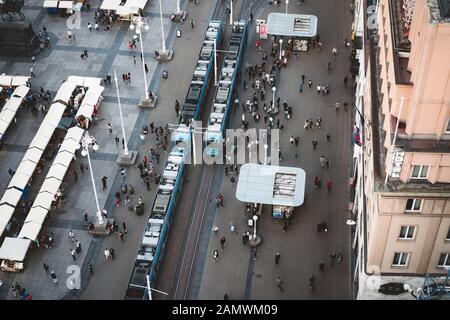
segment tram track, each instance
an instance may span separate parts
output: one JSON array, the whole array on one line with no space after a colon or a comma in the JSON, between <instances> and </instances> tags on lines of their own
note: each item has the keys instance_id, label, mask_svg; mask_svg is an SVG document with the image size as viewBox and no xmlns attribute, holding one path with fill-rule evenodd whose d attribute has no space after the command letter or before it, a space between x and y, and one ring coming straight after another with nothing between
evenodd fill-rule
<instances>
[{"instance_id":1,"label":"tram track","mask_svg":"<svg viewBox=\"0 0 450 320\"><path fill-rule=\"evenodd\" d=\"M181 300L190 299L191 284L198 256L198 250L200 238L205 225L205 218L208 212L208 207L213 199L211 193L214 180L220 178L216 172L223 172L216 170L215 166L202 164L200 169L187 175L190 181L197 181L196 184L194 197L190 199L187 231L184 236L184 239L178 261L177 268L170 294L170 299ZM256 1L244 0L234 7L239 7L239 12L238 19L246 19L250 13L253 5ZM206 110L202 116L202 124L206 123L210 114L215 92L211 90L207 94ZM218 19L224 21L226 3L226 1L221 1L217 3L212 19ZM230 39L231 31L230 25L225 23L223 43L228 43ZM222 66L224 57L219 54L218 66Z\"/></svg>"}]
</instances>

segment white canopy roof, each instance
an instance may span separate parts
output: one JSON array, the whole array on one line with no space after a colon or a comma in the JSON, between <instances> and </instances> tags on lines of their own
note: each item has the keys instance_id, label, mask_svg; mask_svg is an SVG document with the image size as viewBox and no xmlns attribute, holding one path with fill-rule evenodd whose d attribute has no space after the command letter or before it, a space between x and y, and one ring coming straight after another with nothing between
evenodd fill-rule
<instances>
[{"instance_id":1,"label":"white canopy roof","mask_svg":"<svg viewBox=\"0 0 450 320\"><path fill-rule=\"evenodd\" d=\"M44 0L43 7L46 8L57 8L58 6L58 1L56 0Z\"/></svg>"},{"instance_id":2,"label":"white canopy roof","mask_svg":"<svg viewBox=\"0 0 450 320\"><path fill-rule=\"evenodd\" d=\"M78 110L76 116L75 116L77 119L82 115L90 120L92 120L92 116L94 109L93 105L85 104L83 104Z\"/></svg>"},{"instance_id":3,"label":"white canopy roof","mask_svg":"<svg viewBox=\"0 0 450 320\"><path fill-rule=\"evenodd\" d=\"M15 116L16 112L13 111L8 109L3 109L0 113L0 119L7 123L11 123Z\"/></svg>"},{"instance_id":4,"label":"white canopy roof","mask_svg":"<svg viewBox=\"0 0 450 320\"><path fill-rule=\"evenodd\" d=\"M138 14L139 12L139 8L137 7L119 6L114 10L116 10L116 14L123 16L131 15L134 14Z\"/></svg>"},{"instance_id":5,"label":"white canopy roof","mask_svg":"<svg viewBox=\"0 0 450 320\"><path fill-rule=\"evenodd\" d=\"M48 178L46 179L45 179L43 184L40 189L39 193L46 192L51 193L49 194L55 195L59 188L62 182L59 180L55 178Z\"/></svg>"},{"instance_id":6,"label":"white canopy roof","mask_svg":"<svg viewBox=\"0 0 450 320\"><path fill-rule=\"evenodd\" d=\"M29 148L37 148L43 151L44 151L48 144L50 140L50 137L48 137L36 135L30 144Z\"/></svg>"},{"instance_id":7,"label":"white canopy roof","mask_svg":"<svg viewBox=\"0 0 450 320\"><path fill-rule=\"evenodd\" d=\"M39 149L35 148L30 148L32 149L28 149L24 156L22 161L26 161L28 160L34 162L34 163L38 163L43 153L43 151Z\"/></svg>"},{"instance_id":8,"label":"white canopy roof","mask_svg":"<svg viewBox=\"0 0 450 320\"><path fill-rule=\"evenodd\" d=\"M4 259L9 260L21 262L23 261L27 253L31 241L27 239L22 239L6 237L4 240L2 245L0 249L0 259Z\"/></svg>"},{"instance_id":9,"label":"white canopy roof","mask_svg":"<svg viewBox=\"0 0 450 320\"><path fill-rule=\"evenodd\" d=\"M149 0L127 0L125 6L130 7L134 7L138 8L143 9L148 1Z\"/></svg>"},{"instance_id":10,"label":"white canopy roof","mask_svg":"<svg viewBox=\"0 0 450 320\"><path fill-rule=\"evenodd\" d=\"M57 104L53 104L50 108L44 120L43 119L43 124L46 124L51 126L55 128L58 126L63 114L65 110L65 106L64 108L60 108L61 104L55 105Z\"/></svg>"},{"instance_id":11,"label":"white canopy roof","mask_svg":"<svg viewBox=\"0 0 450 320\"><path fill-rule=\"evenodd\" d=\"M80 147L80 144L75 141L71 139L68 139L63 142L59 150L59 152L64 152L69 153L73 155L77 149L78 148Z\"/></svg>"},{"instance_id":12,"label":"white canopy roof","mask_svg":"<svg viewBox=\"0 0 450 320\"><path fill-rule=\"evenodd\" d=\"M31 177L36 169L37 163L33 162L29 160L23 160L19 165L18 169L15 171L29 176Z\"/></svg>"},{"instance_id":13,"label":"white canopy roof","mask_svg":"<svg viewBox=\"0 0 450 320\"><path fill-rule=\"evenodd\" d=\"M18 97L23 98L27 95L30 89L30 88L24 85L20 85L14 90L13 95Z\"/></svg>"},{"instance_id":14,"label":"white canopy roof","mask_svg":"<svg viewBox=\"0 0 450 320\"><path fill-rule=\"evenodd\" d=\"M23 100L21 97L15 97L13 96L6 102L2 110L2 111L7 109L12 111L16 113L21 104Z\"/></svg>"},{"instance_id":15,"label":"white canopy roof","mask_svg":"<svg viewBox=\"0 0 450 320\"><path fill-rule=\"evenodd\" d=\"M25 224L30 223L28 222L33 222L33 223L42 225L48 213L48 211L40 207L35 207L30 210L25 220Z\"/></svg>"},{"instance_id":16,"label":"white canopy roof","mask_svg":"<svg viewBox=\"0 0 450 320\"><path fill-rule=\"evenodd\" d=\"M69 100L71 96L77 85L71 82L67 81L63 83L58 90L56 95L55 96L54 101L61 100L66 102L66 104Z\"/></svg>"},{"instance_id":17,"label":"white canopy roof","mask_svg":"<svg viewBox=\"0 0 450 320\"><path fill-rule=\"evenodd\" d=\"M0 75L0 85L3 86L7 87L11 85L12 79L13 77L9 75Z\"/></svg>"},{"instance_id":18,"label":"white canopy roof","mask_svg":"<svg viewBox=\"0 0 450 320\"><path fill-rule=\"evenodd\" d=\"M35 241L37 238L42 227L42 224L37 223L33 222L27 222L26 224L25 222L18 236L18 238L26 238L30 240Z\"/></svg>"},{"instance_id":19,"label":"white canopy roof","mask_svg":"<svg viewBox=\"0 0 450 320\"><path fill-rule=\"evenodd\" d=\"M83 86L87 87L90 89L92 89L94 87L100 87L102 78L92 77L84 77L84 79Z\"/></svg>"},{"instance_id":20,"label":"white canopy roof","mask_svg":"<svg viewBox=\"0 0 450 320\"><path fill-rule=\"evenodd\" d=\"M84 77L78 76L69 76L67 82L75 85L76 86L83 86L84 81Z\"/></svg>"},{"instance_id":21,"label":"white canopy roof","mask_svg":"<svg viewBox=\"0 0 450 320\"><path fill-rule=\"evenodd\" d=\"M67 170L67 167L64 166L60 164L53 164L50 169L47 175L48 178L52 177L58 179L62 181L64 177Z\"/></svg>"},{"instance_id":22,"label":"white canopy roof","mask_svg":"<svg viewBox=\"0 0 450 320\"><path fill-rule=\"evenodd\" d=\"M104 87L102 86L92 86L91 88L90 86L86 93L84 99L83 97L82 105L88 104L89 105L93 105L91 106L98 104L98 101L104 89Z\"/></svg>"},{"instance_id":23,"label":"white canopy roof","mask_svg":"<svg viewBox=\"0 0 450 320\"><path fill-rule=\"evenodd\" d=\"M66 151L62 152L59 152L53 162L53 164L59 164L63 165L67 167L69 166L74 157L73 153Z\"/></svg>"},{"instance_id":24,"label":"white canopy roof","mask_svg":"<svg viewBox=\"0 0 450 320\"><path fill-rule=\"evenodd\" d=\"M45 125L41 125L36 133L36 136L40 136L48 138L51 138L53 134L55 129L53 126Z\"/></svg>"},{"instance_id":25,"label":"white canopy roof","mask_svg":"<svg viewBox=\"0 0 450 320\"><path fill-rule=\"evenodd\" d=\"M15 210L15 208L7 204L4 204L0 205L0 221L4 221L9 222Z\"/></svg>"},{"instance_id":26,"label":"white canopy roof","mask_svg":"<svg viewBox=\"0 0 450 320\"><path fill-rule=\"evenodd\" d=\"M116 10L116 8L120 5L121 1L122 0L103 0L102 4L100 8L100 9L105 10Z\"/></svg>"},{"instance_id":27,"label":"white canopy roof","mask_svg":"<svg viewBox=\"0 0 450 320\"><path fill-rule=\"evenodd\" d=\"M22 192L16 189L7 189L4 194L0 201L0 205L1 204L7 203L15 207L18 203L20 199L22 196Z\"/></svg>"},{"instance_id":28,"label":"white canopy roof","mask_svg":"<svg viewBox=\"0 0 450 320\"><path fill-rule=\"evenodd\" d=\"M26 85L27 82L30 77L24 76L13 76L11 83L12 86L17 86Z\"/></svg>"},{"instance_id":29,"label":"white canopy roof","mask_svg":"<svg viewBox=\"0 0 450 320\"><path fill-rule=\"evenodd\" d=\"M48 211L51 207L52 202L54 197L55 196L47 192L40 192L36 197L33 203L32 208L38 207L42 207L42 208L47 210Z\"/></svg>"},{"instance_id":30,"label":"white canopy roof","mask_svg":"<svg viewBox=\"0 0 450 320\"><path fill-rule=\"evenodd\" d=\"M317 32L317 17L313 15L293 14L278 13L274 12L269 14L267 20L267 28L268 34L273 35L277 35L297 37L311 38L316 36Z\"/></svg>"},{"instance_id":31,"label":"white canopy roof","mask_svg":"<svg viewBox=\"0 0 450 320\"><path fill-rule=\"evenodd\" d=\"M29 181L30 177L27 175L20 172L16 172L12 178L8 186L8 189L14 187L18 188L22 190L26 187ZM1 212L0 214L1 216Z\"/></svg>"},{"instance_id":32,"label":"white canopy roof","mask_svg":"<svg viewBox=\"0 0 450 320\"><path fill-rule=\"evenodd\" d=\"M62 9L72 9L73 7L73 1L59 1L59 3L58 7Z\"/></svg>"},{"instance_id":33,"label":"white canopy roof","mask_svg":"<svg viewBox=\"0 0 450 320\"><path fill-rule=\"evenodd\" d=\"M71 139L76 140L74 141L79 142L85 130L78 127L73 127L69 129L68 130L64 139L66 140Z\"/></svg>"},{"instance_id":34,"label":"white canopy roof","mask_svg":"<svg viewBox=\"0 0 450 320\"><path fill-rule=\"evenodd\" d=\"M291 206L300 206L304 201L305 184L306 174L304 170L294 167L286 167L266 165L261 165L248 163L243 165L240 170L236 194L237 199L244 202L255 203Z\"/></svg>"},{"instance_id":35,"label":"white canopy roof","mask_svg":"<svg viewBox=\"0 0 450 320\"><path fill-rule=\"evenodd\" d=\"M8 225L9 221L4 220L0 220L0 236L2 235L5 230L7 225Z\"/></svg>"},{"instance_id":36,"label":"white canopy roof","mask_svg":"<svg viewBox=\"0 0 450 320\"><path fill-rule=\"evenodd\" d=\"M10 123L8 122L6 122L0 119L0 133L3 137L3 135L6 131L8 128Z\"/></svg>"}]
</instances>

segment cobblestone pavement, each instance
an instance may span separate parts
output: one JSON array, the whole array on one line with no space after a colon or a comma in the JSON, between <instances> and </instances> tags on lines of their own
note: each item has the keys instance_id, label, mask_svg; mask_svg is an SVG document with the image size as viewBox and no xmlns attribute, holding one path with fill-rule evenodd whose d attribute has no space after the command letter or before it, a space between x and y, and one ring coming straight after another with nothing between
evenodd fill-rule
<instances>
[{"instance_id":1,"label":"cobblestone pavement","mask_svg":"<svg viewBox=\"0 0 450 320\"><path fill-rule=\"evenodd\" d=\"M87 233L81 219L83 213L87 210L90 220L94 220L95 204L89 175L79 173L80 158L73 162L64 181L68 200L48 217L43 229L54 233L55 246L49 249L40 248L29 251L24 272L17 274L1 272L0 299L14 299L8 289L16 280L31 293L35 299L123 299L143 230L145 216L137 217L124 207L114 208L113 203L114 193L119 189L122 182L115 162L121 145L117 146L114 140L116 134L121 138L120 122L115 88L114 84L105 86L104 99L99 112L99 120L94 123L90 131L100 145L100 150L91 155L100 205L108 210L108 215L115 218L119 223L126 222L128 231L123 243L114 235L104 238L93 237ZM154 137L147 137L143 143L139 138L141 128L150 121L162 126L177 121L173 106L175 99L183 99L192 72L191 68L183 69L183 63L193 67L209 16L197 16L196 30L191 30L189 24L178 25L171 22L170 17L176 6L176 0L163 1L163 20L167 46L175 51L174 60L168 64L161 64L152 58L153 52L161 49L161 37L158 1L149 1L144 13L149 20L150 31L143 33L145 57L149 71L146 75L150 89L159 95L157 108L153 110L140 110L137 106L140 97L144 97L144 83L140 52L128 49L127 44L134 34L128 27L128 22L114 23L110 31L88 31L86 23L94 21L94 11L101 1L95 1L90 12L82 11L81 16L81 29L74 30L76 41L66 39L66 19L56 15L50 15L41 7L42 0L27 0L23 12L33 23L36 34L45 25L51 39L51 48L37 56L34 71L36 77L31 80L32 88L44 87L54 93L69 75L102 77L117 70L128 147L132 150L139 150L139 159L155 144ZM37 121L25 110L20 110L17 124L8 130L8 137L0 154L0 191L4 191L9 182L8 169L17 167L43 118L40 114ZM31 63L28 59L0 57L0 73L19 75L28 75ZM137 169L130 168L126 182L135 186L137 196L142 195L148 209L154 197L154 186L149 193L140 182ZM69 290L65 284L71 273L66 273L67 267L75 264L81 268L81 290ZM82 251L74 262L69 252L73 245L68 236L68 230L73 230L82 245ZM45 171L35 178L30 193L30 198L39 188L51 163L48 161ZM214 2L197 5L185 0L180 5L193 14L201 7L211 6ZM59 278L59 283L55 286L43 269L42 264L46 262ZM116 255L115 261L104 261L103 249L115 247ZM131 84L122 83L120 74L131 72ZM104 175L108 177L108 188L102 191L100 178ZM82 60L79 56L84 48L89 51L89 60ZM70 173L74 167L78 169L79 177L76 183ZM161 73L166 69L169 73L169 79L162 80ZM113 127L113 134L109 134L106 126L109 121ZM90 275L87 266L90 262L94 267L94 274ZM177 39L175 34L179 27L184 35ZM161 164L165 163L165 154L161 152ZM132 62L135 53L137 64Z\"/></svg>"}]
</instances>

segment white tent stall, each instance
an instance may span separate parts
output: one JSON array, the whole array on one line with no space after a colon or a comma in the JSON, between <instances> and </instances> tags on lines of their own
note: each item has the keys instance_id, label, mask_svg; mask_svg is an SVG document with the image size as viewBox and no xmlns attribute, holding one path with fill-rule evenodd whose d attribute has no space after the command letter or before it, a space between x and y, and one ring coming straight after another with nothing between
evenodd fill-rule
<instances>
[{"instance_id":1,"label":"white tent stall","mask_svg":"<svg viewBox=\"0 0 450 320\"><path fill-rule=\"evenodd\" d=\"M37 164L39 161L43 153L43 151L39 149L35 148L31 148L29 149L28 149L24 156L22 161L31 161Z\"/></svg>"},{"instance_id":2,"label":"white tent stall","mask_svg":"<svg viewBox=\"0 0 450 320\"><path fill-rule=\"evenodd\" d=\"M50 169L47 175L48 178L52 177L62 181L68 168L67 167L60 164L54 164Z\"/></svg>"},{"instance_id":3,"label":"white tent stall","mask_svg":"<svg viewBox=\"0 0 450 320\"><path fill-rule=\"evenodd\" d=\"M16 189L7 189L4 194L0 201L0 205L3 204L8 204L14 207L17 205L20 200L22 196L22 192Z\"/></svg>"},{"instance_id":4,"label":"white tent stall","mask_svg":"<svg viewBox=\"0 0 450 320\"><path fill-rule=\"evenodd\" d=\"M36 240L42 227L42 224L37 223L33 222L27 222L26 224L25 222L18 236L18 238L25 238L34 241Z\"/></svg>"},{"instance_id":5,"label":"white tent stall","mask_svg":"<svg viewBox=\"0 0 450 320\"><path fill-rule=\"evenodd\" d=\"M43 151L45 150L50 140L50 137L46 137L42 135L35 135L34 139L32 141L29 146L30 150L32 148L36 148Z\"/></svg>"},{"instance_id":6,"label":"white tent stall","mask_svg":"<svg viewBox=\"0 0 450 320\"><path fill-rule=\"evenodd\" d=\"M60 164L67 167L69 166L71 162L74 158L74 154L68 151L64 151L58 153L53 162L53 164Z\"/></svg>"},{"instance_id":7,"label":"white tent stall","mask_svg":"<svg viewBox=\"0 0 450 320\"><path fill-rule=\"evenodd\" d=\"M40 207L47 210L48 211L51 207L51 205L53 201L54 195L51 194L47 192L40 192L36 197L32 206L32 208L39 207Z\"/></svg>"},{"instance_id":8,"label":"white tent stall","mask_svg":"<svg viewBox=\"0 0 450 320\"><path fill-rule=\"evenodd\" d=\"M18 97L23 99L28 93L30 89L30 88L24 85L20 85L15 89L13 93L13 97Z\"/></svg>"},{"instance_id":9,"label":"white tent stall","mask_svg":"<svg viewBox=\"0 0 450 320\"><path fill-rule=\"evenodd\" d=\"M23 239L6 237L0 249L0 259L4 259L14 261L23 261L26 255L30 245L31 241L26 239Z\"/></svg>"},{"instance_id":10,"label":"white tent stall","mask_svg":"<svg viewBox=\"0 0 450 320\"><path fill-rule=\"evenodd\" d=\"M40 189L39 194L43 192L46 192L51 194L54 195L56 194L62 182L59 180L55 178L50 177L50 178L45 179L43 184L41 188Z\"/></svg>"},{"instance_id":11,"label":"white tent stall","mask_svg":"<svg viewBox=\"0 0 450 320\"><path fill-rule=\"evenodd\" d=\"M4 75L0 75L0 86L7 87L11 85L12 79L13 77L9 75L6 75L2 74Z\"/></svg>"},{"instance_id":12,"label":"white tent stall","mask_svg":"<svg viewBox=\"0 0 450 320\"><path fill-rule=\"evenodd\" d=\"M67 103L68 103L69 99L70 99L73 92L76 88L77 85L71 82L67 81L61 85L56 94L53 101L55 102L59 100L61 100Z\"/></svg>"},{"instance_id":13,"label":"white tent stall","mask_svg":"<svg viewBox=\"0 0 450 320\"><path fill-rule=\"evenodd\" d=\"M12 96L5 104L2 110L10 110L16 113L20 106L24 98Z\"/></svg>"},{"instance_id":14,"label":"white tent stall","mask_svg":"<svg viewBox=\"0 0 450 320\"><path fill-rule=\"evenodd\" d=\"M25 220L25 224L30 223L28 222L33 222L33 223L42 225L44 222L48 213L48 211L40 207L35 207L30 210Z\"/></svg>"},{"instance_id":15,"label":"white tent stall","mask_svg":"<svg viewBox=\"0 0 450 320\"><path fill-rule=\"evenodd\" d=\"M14 175L9 184L7 189L13 188L14 187L23 191L26 187L29 181L29 176L20 172L19 172L15 174Z\"/></svg>"},{"instance_id":16,"label":"white tent stall","mask_svg":"<svg viewBox=\"0 0 450 320\"><path fill-rule=\"evenodd\" d=\"M29 176L30 177L32 176L36 168L37 164L37 163L34 162L29 160L23 160L19 165L18 170L17 168L16 173L21 173Z\"/></svg>"}]
</instances>

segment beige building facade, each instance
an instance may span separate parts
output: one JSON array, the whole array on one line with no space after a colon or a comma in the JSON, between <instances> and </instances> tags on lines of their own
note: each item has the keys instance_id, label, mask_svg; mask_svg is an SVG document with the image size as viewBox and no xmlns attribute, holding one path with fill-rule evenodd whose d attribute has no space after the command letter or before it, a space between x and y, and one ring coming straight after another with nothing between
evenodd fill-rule
<instances>
[{"instance_id":1,"label":"beige building facade","mask_svg":"<svg viewBox=\"0 0 450 320\"><path fill-rule=\"evenodd\" d=\"M389 282L402 282L413 281L416 289L421 278L428 274L436 277L445 276L450 265L450 57L450 9L445 6L448 1L432 0L380 0L373 10L362 11L376 15L377 26L371 30L369 25L365 33L364 68L357 76L356 107L364 121L354 121L361 132L362 146L355 145L354 159L355 163L354 177L355 193L353 212L356 223L353 242L356 265L354 278L358 285L358 299L375 299L377 286Z\"/></svg>"}]
</instances>

